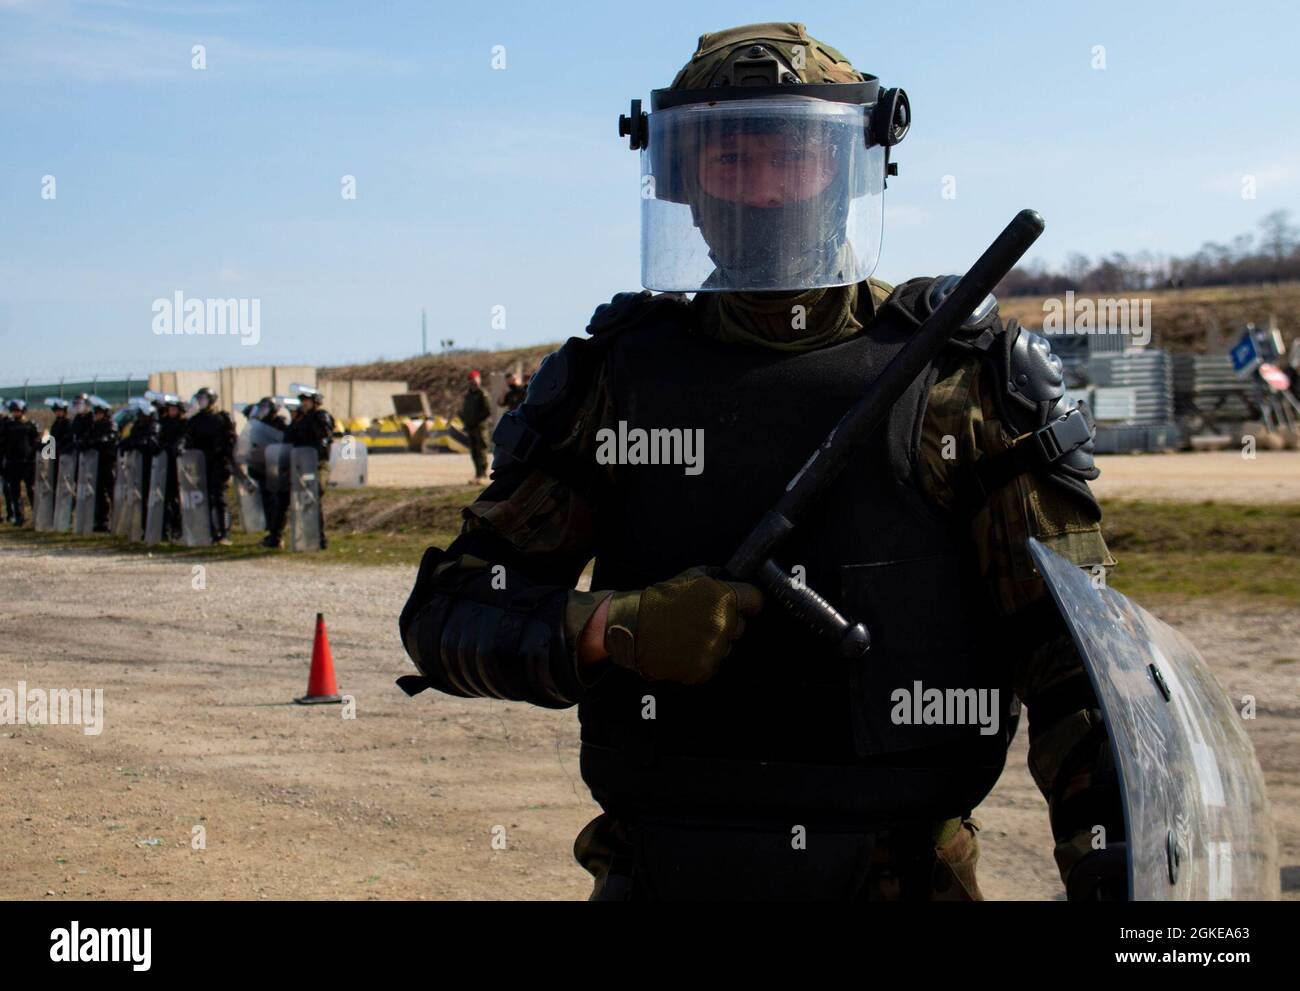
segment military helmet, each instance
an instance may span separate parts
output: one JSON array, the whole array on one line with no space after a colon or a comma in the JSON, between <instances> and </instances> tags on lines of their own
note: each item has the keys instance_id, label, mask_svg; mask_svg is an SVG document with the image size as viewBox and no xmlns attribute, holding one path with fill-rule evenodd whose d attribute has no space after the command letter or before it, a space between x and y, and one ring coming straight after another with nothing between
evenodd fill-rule
<instances>
[{"instance_id":1,"label":"military helmet","mask_svg":"<svg viewBox=\"0 0 1300 991\"><path fill-rule=\"evenodd\" d=\"M11 412L22 412L26 410L26 403L21 399L14 398L9 400L7 404L7 409Z\"/></svg>"},{"instance_id":2,"label":"military helmet","mask_svg":"<svg viewBox=\"0 0 1300 991\"><path fill-rule=\"evenodd\" d=\"M65 400L58 397L48 397L44 400L44 404L53 411L68 410L70 404Z\"/></svg>"},{"instance_id":3,"label":"military helmet","mask_svg":"<svg viewBox=\"0 0 1300 991\"><path fill-rule=\"evenodd\" d=\"M886 176L897 173L888 156L910 128L910 105L902 89L881 89L878 78L858 71L839 51L809 35L801 23L766 23L701 36L695 54L667 88L652 91L649 114L633 99L630 114L619 117L619 131L642 156L642 281L646 288L679 291L798 290L860 282L871 274L878 260Z\"/></svg>"}]
</instances>

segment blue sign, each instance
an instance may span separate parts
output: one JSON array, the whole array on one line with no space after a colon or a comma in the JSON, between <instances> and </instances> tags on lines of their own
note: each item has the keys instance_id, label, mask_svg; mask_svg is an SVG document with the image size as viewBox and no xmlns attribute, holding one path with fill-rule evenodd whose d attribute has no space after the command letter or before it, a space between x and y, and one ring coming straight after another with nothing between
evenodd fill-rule
<instances>
[{"instance_id":1,"label":"blue sign","mask_svg":"<svg viewBox=\"0 0 1300 991\"><path fill-rule=\"evenodd\" d=\"M1239 373L1246 372L1260 362L1256 343L1251 332L1247 330L1231 351L1231 357L1234 369Z\"/></svg>"}]
</instances>

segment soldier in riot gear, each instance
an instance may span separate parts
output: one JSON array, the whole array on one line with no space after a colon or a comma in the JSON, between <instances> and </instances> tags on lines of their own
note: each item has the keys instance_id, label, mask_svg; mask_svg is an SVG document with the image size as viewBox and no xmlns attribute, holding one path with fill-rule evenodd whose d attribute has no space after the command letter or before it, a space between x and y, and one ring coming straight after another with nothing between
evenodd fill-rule
<instances>
[{"instance_id":1,"label":"soldier in riot gear","mask_svg":"<svg viewBox=\"0 0 1300 991\"><path fill-rule=\"evenodd\" d=\"M264 546L271 538L270 528L278 508L278 494L269 490L264 451L269 444L281 442L290 420L276 397L266 396L245 411L245 415L250 421L265 425L272 432L262 444L263 454L256 464L250 464L247 469L249 477L256 483L265 519L268 526L267 537L263 540ZM281 441L272 440L277 434Z\"/></svg>"},{"instance_id":2,"label":"soldier in riot gear","mask_svg":"<svg viewBox=\"0 0 1300 991\"><path fill-rule=\"evenodd\" d=\"M69 416L69 403L60 397L48 397L45 401L46 406L51 409L53 416L46 443L49 449L41 455L50 459L50 491L57 492L59 460L64 453L75 451L71 435L72 422Z\"/></svg>"},{"instance_id":3,"label":"soldier in riot gear","mask_svg":"<svg viewBox=\"0 0 1300 991\"><path fill-rule=\"evenodd\" d=\"M119 432L113 420L111 405L97 397L91 397L92 417L90 427L82 443L82 449L98 451L98 466L95 489L95 505L94 532L108 532L116 470L115 456Z\"/></svg>"},{"instance_id":4,"label":"soldier in riot gear","mask_svg":"<svg viewBox=\"0 0 1300 991\"><path fill-rule=\"evenodd\" d=\"M326 487L330 448L334 429L333 417L323 405L323 393L313 388L298 386L297 409L292 409L290 422L284 434L284 442L295 448L315 450L318 458L315 505L317 510L320 548L325 550L328 544L323 517L323 494ZM289 507L289 493L279 493L276 502L274 518L268 517L271 529L263 543L264 547L281 547L283 529L287 520Z\"/></svg>"},{"instance_id":5,"label":"soldier in riot gear","mask_svg":"<svg viewBox=\"0 0 1300 991\"><path fill-rule=\"evenodd\" d=\"M906 94L881 85L797 24L760 24L703 36L695 54L644 116L637 101L619 129L643 155L643 285L669 293L620 293L536 372L525 403L500 421L492 483L466 511L462 532L448 549L429 548L399 623L404 646L420 672L402 687L580 708L583 776L603 810L578 836L574 854L595 879L593 899L696 898L978 899L976 826L969 816L1000 775L1021 702L1029 709L1029 766L1049 805L1057 864L1071 899L1123 895L1114 861L1091 849L1096 825L1123 837L1118 787L1097 700L1078 653L1025 549L1030 536L1082 567L1113 565L1100 533L1089 414L1066 398L1060 365L1044 339L1001 317L989 296L894 406L879 435L823 496L819 515L788 534L786 556L847 611L866 619L875 640L866 658L847 662L749 587L719 569L847 409L952 289L956 279L917 278L893 287L873 278L892 152L911 124ZM638 430L701 431L704 470L619 452L611 439ZM927 689L988 701L989 720L918 714ZM594 555L590 593L574 587Z\"/></svg>"},{"instance_id":6,"label":"soldier in riot gear","mask_svg":"<svg viewBox=\"0 0 1300 991\"><path fill-rule=\"evenodd\" d=\"M6 523L13 523L14 517L12 506L9 500L8 484L4 482L5 461L4 452L8 428L11 423L7 403L0 397L0 499L4 504Z\"/></svg>"},{"instance_id":7,"label":"soldier in riot gear","mask_svg":"<svg viewBox=\"0 0 1300 991\"><path fill-rule=\"evenodd\" d=\"M27 418L26 403L19 399L12 399L6 404L9 416L0 433L0 457L3 461L3 478L9 522L20 527L25 523L23 492L25 486L28 502L35 506L34 491L35 458L40 444L40 432L33 422Z\"/></svg>"},{"instance_id":8,"label":"soldier in riot gear","mask_svg":"<svg viewBox=\"0 0 1300 991\"><path fill-rule=\"evenodd\" d=\"M140 503L142 531L147 519L147 499L142 497L149 492L153 458L163 450L160 437L157 409L153 403L144 399L132 400L136 412L128 434L118 444L119 453L139 452L143 458L140 482L142 496Z\"/></svg>"},{"instance_id":9,"label":"soldier in riot gear","mask_svg":"<svg viewBox=\"0 0 1300 991\"><path fill-rule=\"evenodd\" d=\"M181 523L179 493L178 461L186 431L185 404L179 396L167 394L162 397L161 416L159 422L159 442L161 449L167 456L167 471L164 495L164 537L173 542L181 540Z\"/></svg>"},{"instance_id":10,"label":"soldier in riot gear","mask_svg":"<svg viewBox=\"0 0 1300 991\"><path fill-rule=\"evenodd\" d=\"M53 454L56 464L58 456L67 451L73 450L71 435L72 422L68 415L69 405L65 400L57 398L46 399L46 404L52 410L53 420L49 429L49 436L55 445Z\"/></svg>"},{"instance_id":11,"label":"soldier in riot gear","mask_svg":"<svg viewBox=\"0 0 1300 991\"><path fill-rule=\"evenodd\" d=\"M217 408L218 394L204 386L195 393L192 402L195 412L185 421L184 450L200 451L204 456L207 490L207 503L210 512L213 541L220 545L229 545L229 516L226 497L226 490L234 469L233 460L236 438L234 422L229 413Z\"/></svg>"},{"instance_id":12,"label":"soldier in riot gear","mask_svg":"<svg viewBox=\"0 0 1300 991\"><path fill-rule=\"evenodd\" d=\"M83 393L76 395L71 405L71 422L69 430L69 434L72 444L71 449L77 452L88 449L89 445L89 437L94 421L94 409L87 394Z\"/></svg>"}]
</instances>

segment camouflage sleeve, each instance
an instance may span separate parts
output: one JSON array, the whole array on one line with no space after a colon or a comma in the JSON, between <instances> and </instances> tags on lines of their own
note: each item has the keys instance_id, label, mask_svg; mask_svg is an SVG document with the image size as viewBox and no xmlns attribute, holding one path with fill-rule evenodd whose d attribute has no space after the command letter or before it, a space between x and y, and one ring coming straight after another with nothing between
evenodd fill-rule
<instances>
[{"instance_id":1,"label":"camouflage sleeve","mask_svg":"<svg viewBox=\"0 0 1300 991\"><path fill-rule=\"evenodd\" d=\"M992 368L970 354L954 354L946 361L932 390L922 427L918 464L920 485L932 503L946 513L961 516L980 573L1009 629L1020 632L1012 650L1012 686L1029 712L1029 769L1049 805L1058 867L1063 878L1090 849L1094 826L1103 825L1111 837L1124 835L1118 787L1096 699L1078 653L1029 557L1026 540L1031 536L1082 567L1100 570L1114 565L1095 516L1079 497L1033 474L1020 475L975 506L963 505L957 497L962 467L1005 450L1016 436L1003 422L992 391L997 385Z\"/></svg>"}]
</instances>

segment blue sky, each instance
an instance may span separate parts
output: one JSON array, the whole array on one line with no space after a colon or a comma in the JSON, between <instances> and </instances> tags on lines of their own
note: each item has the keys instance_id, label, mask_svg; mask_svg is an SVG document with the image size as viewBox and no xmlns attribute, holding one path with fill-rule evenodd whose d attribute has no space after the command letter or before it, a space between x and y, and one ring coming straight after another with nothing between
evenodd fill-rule
<instances>
[{"instance_id":1,"label":"blue sky","mask_svg":"<svg viewBox=\"0 0 1300 991\"><path fill-rule=\"evenodd\" d=\"M795 19L912 99L916 125L896 155L902 174L889 187L880 277L892 280L964 269L1017 208L1035 206L1049 222L1036 254L1055 263L1073 251L1185 253L1249 230L1271 209L1300 210L1300 14L1296 3L839 3L459 3L225 3L0 1L0 382L272 362L328 363L418 352L421 306L428 308L429 338L492 348L556 340L581 332L595 304L638 284L638 165L614 123L629 101L669 82L703 32L754 21ZM233 338L155 336L151 303L180 290L187 295L261 299L261 341L247 348ZM342 176L356 176L357 199L340 196ZM190 67L196 44L206 45L206 70ZM56 199L40 198L44 175L56 177ZM1257 199L1240 196L1245 175L1255 176ZM956 177L956 199L941 196L945 175ZM492 69L493 46L504 46L506 68ZM1092 68L1096 45L1105 46L1105 69ZM493 327L493 307L504 307L505 327Z\"/></svg>"}]
</instances>

